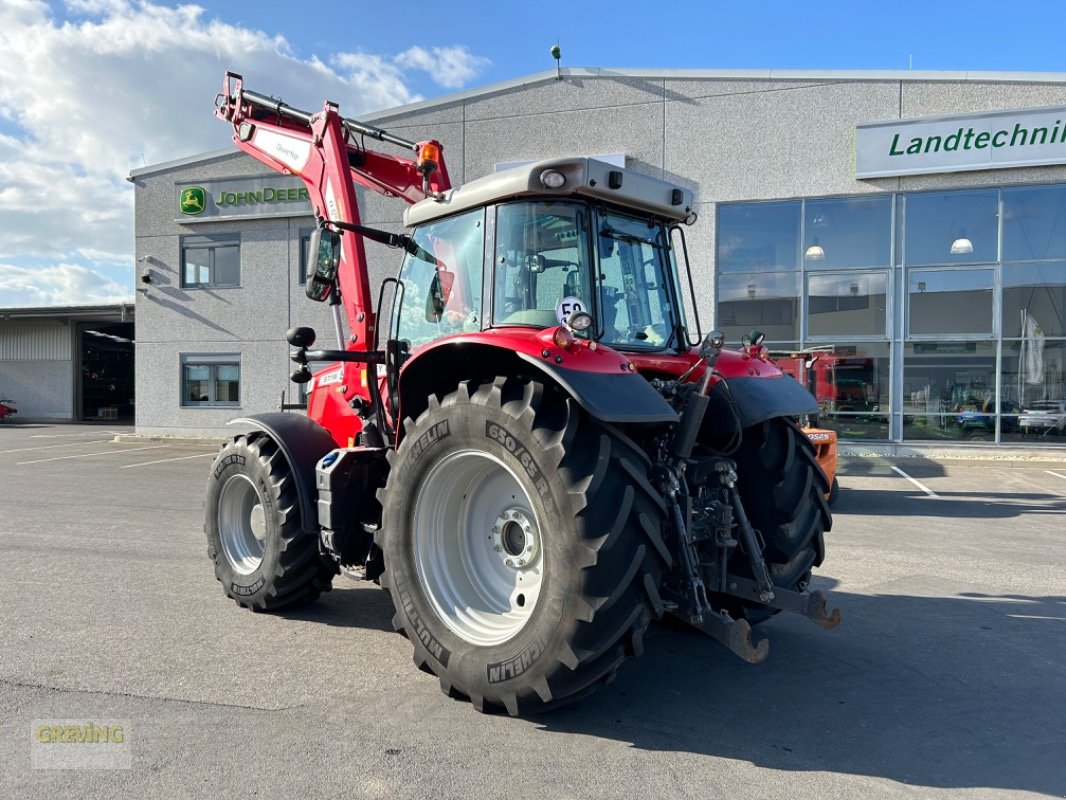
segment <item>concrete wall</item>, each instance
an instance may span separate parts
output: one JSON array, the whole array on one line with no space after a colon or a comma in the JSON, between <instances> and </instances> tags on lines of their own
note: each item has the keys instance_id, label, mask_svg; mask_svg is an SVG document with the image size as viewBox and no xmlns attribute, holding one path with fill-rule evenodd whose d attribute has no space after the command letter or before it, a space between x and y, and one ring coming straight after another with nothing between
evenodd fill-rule
<instances>
[{"instance_id":1,"label":"concrete wall","mask_svg":"<svg viewBox=\"0 0 1066 800\"><path fill-rule=\"evenodd\" d=\"M11 399L18 412L12 419L22 422L39 420L68 421L74 418L74 370L72 361L34 361L0 361L0 399Z\"/></svg>"},{"instance_id":2,"label":"concrete wall","mask_svg":"<svg viewBox=\"0 0 1066 800\"><path fill-rule=\"evenodd\" d=\"M792 74L781 80L762 73L726 77L613 75L605 71L555 80L554 76L423 107L376 115L374 122L406 138L442 140L453 182L460 183L488 173L497 162L580 154L626 153L629 167L694 188L700 220L686 234L704 331L714 324L714 252L716 207L720 202L1055 181L1066 182L1066 166L1059 166L857 181L855 177L855 126L863 122L1066 103L1066 82L970 80L963 74L870 74L863 78ZM331 344L332 323L326 308L307 301L298 282L298 230L311 224L310 218L191 225L175 223L174 182L271 174L251 158L238 153L138 178L136 195L137 257L151 254L160 260L161 283L137 298L138 337L137 426L140 432L219 431L234 409L182 409L179 404L180 352L243 352L241 413L273 410L283 391L295 398L283 333L292 324L310 324ZM242 287L212 290L180 288L178 238L181 234L233 231L242 231ZM364 222L396 230L404 204L360 191ZM400 260L394 251L368 244L373 284L394 273Z\"/></svg>"}]
</instances>

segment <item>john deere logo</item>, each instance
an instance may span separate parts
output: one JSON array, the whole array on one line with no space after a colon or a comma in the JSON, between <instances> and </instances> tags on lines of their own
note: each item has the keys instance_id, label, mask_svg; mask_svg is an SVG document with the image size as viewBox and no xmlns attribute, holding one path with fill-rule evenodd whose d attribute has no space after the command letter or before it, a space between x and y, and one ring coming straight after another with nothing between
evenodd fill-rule
<instances>
[{"instance_id":1,"label":"john deere logo","mask_svg":"<svg viewBox=\"0 0 1066 800\"><path fill-rule=\"evenodd\" d=\"M205 209L205 192L203 188L199 187L187 187L181 191L179 199L179 207L182 214L187 215L200 215Z\"/></svg>"}]
</instances>

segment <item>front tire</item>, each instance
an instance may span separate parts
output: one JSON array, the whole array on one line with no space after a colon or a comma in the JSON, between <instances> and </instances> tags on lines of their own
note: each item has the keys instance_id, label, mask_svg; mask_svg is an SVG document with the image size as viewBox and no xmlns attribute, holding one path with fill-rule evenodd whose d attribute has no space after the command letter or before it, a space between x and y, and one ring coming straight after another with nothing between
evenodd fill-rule
<instances>
[{"instance_id":1,"label":"front tire","mask_svg":"<svg viewBox=\"0 0 1066 800\"><path fill-rule=\"evenodd\" d=\"M228 596L240 605L255 611L274 610L315 599L329 588L338 568L320 556L316 538L301 531L297 492L288 462L274 440L261 432L238 437L223 445L213 464L207 486L205 525L209 557L214 563L216 576Z\"/></svg>"},{"instance_id":2,"label":"front tire","mask_svg":"<svg viewBox=\"0 0 1066 800\"><path fill-rule=\"evenodd\" d=\"M511 716L572 702L611 678L625 659L642 651L642 637L652 617L662 614L657 589L667 552L660 537L661 502L645 478L648 466L645 456L588 418L573 400L539 383L500 379L477 387L465 384L438 402L435 396L417 420L405 420L405 437L391 458L388 484L381 495L384 511L378 543L384 553L385 571L381 579L395 606L394 627L411 639L416 665L439 676L441 689L452 696L469 698L477 710L505 709Z\"/></svg>"}]
</instances>

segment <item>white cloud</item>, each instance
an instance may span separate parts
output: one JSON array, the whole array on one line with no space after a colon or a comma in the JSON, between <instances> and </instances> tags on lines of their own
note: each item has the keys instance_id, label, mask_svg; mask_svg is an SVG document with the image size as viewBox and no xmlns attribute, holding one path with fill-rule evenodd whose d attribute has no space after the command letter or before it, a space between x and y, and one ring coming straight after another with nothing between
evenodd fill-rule
<instances>
[{"instance_id":1,"label":"white cloud","mask_svg":"<svg viewBox=\"0 0 1066 800\"><path fill-rule=\"evenodd\" d=\"M61 264L40 268L28 268L0 263L0 307L28 307L63 305L89 305L121 302L132 302L132 291L127 287L123 286L88 268L75 264Z\"/></svg>"},{"instance_id":2,"label":"white cloud","mask_svg":"<svg viewBox=\"0 0 1066 800\"><path fill-rule=\"evenodd\" d=\"M428 50L420 46L413 46L396 57L396 61L400 66L421 70L427 73L434 82L442 87L454 89L462 87L475 77L492 62L487 59L473 54L464 46L433 47Z\"/></svg>"},{"instance_id":3,"label":"white cloud","mask_svg":"<svg viewBox=\"0 0 1066 800\"><path fill-rule=\"evenodd\" d=\"M0 0L0 179L0 261L15 265L30 257L51 259L59 271L84 258L131 264L133 236L132 186L125 180L131 169L229 145L228 127L212 118L212 102L227 68L244 73L251 89L278 96L294 106L317 109L326 97L341 104L345 113L352 116L421 99L409 85L408 70L425 70L439 85L454 88L475 76L485 62L461 47L413 48L397 57L356 52L301 57L285 38L210 18L194 5L168 6L128 0L67 0L68 21L58 20L44 0ZM132 265L127 276L132 291Z\"/></svg>"}]
</instances>

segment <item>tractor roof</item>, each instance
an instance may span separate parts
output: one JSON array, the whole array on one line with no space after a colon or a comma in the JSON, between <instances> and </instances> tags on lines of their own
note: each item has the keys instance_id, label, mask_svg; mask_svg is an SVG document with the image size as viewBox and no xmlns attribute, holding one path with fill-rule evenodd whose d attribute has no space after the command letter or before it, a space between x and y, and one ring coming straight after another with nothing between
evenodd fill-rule
<instances>
[{"instance_id":1,"label":"tractor roof","mask_svg":"<svg viewBox=\"0 0 1066 800\"><path fill-rule=\"evenodd\" d=\"M672 220L683 221L693 213L693 193L681 186L590 158L579 157L544 160L507 169L469 182L458 188L444 192L440 199L431 198L417 202L405 210L404 221L407 226L414 226L462 211L511 199L527 197L586 197ZM542 176L551 172L560 173L565 179L561 186L554 188L545 185Z\"/></svg>"}]
</instances>

